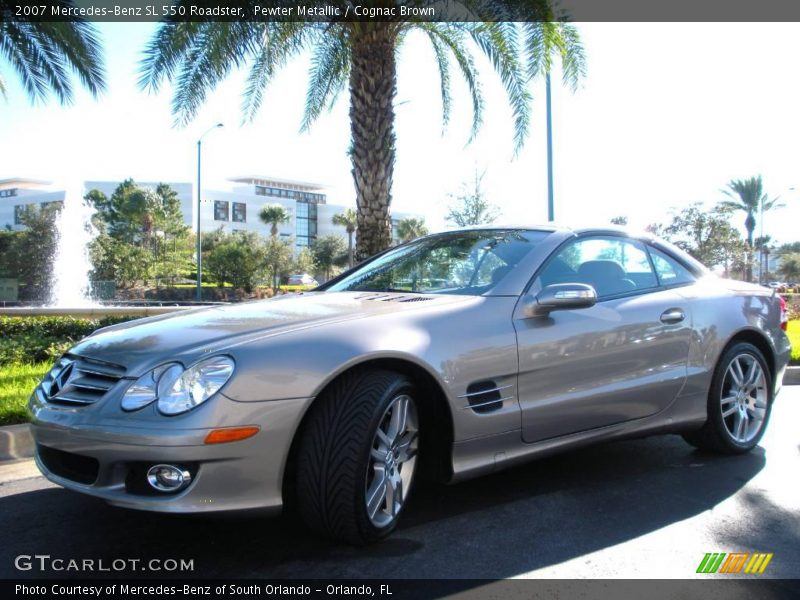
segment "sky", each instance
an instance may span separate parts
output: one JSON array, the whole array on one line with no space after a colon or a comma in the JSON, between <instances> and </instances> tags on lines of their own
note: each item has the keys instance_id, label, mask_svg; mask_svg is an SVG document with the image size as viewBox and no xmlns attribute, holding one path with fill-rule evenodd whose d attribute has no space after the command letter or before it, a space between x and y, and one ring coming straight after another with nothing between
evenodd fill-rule
<instances>
[{"instance_id":1,"label":"sky","mask_svg":"<svg viewBox=\"0 0 800 600\"><path fill-rule=\"evenodd\" d=\"M787 207L766 216L763 230L781 243L800 239L800 115L797 108L800 97L800 23L750 23L580 23L588 60L588 75L577 93L566 90L553 78L555 221L571 226L604 225L614 216L626 216L635 228L669 220L670 210L703 201L708 207L725 198L721 191L730 180L762 174L768 195L780 197ZM98 101L79 89L73 106L61 107L55 100L32 106L10 66L0 60L0 70L9 86L6 100L0 99L0 179L18 176L52 180L56 189L78 180L194 181L196 174L196 142L199 135L219 121L226 125L203 138L203 187L228 189L228 177L256 174L324 183L329 189L328 203L355 205L350 162L347 94L306 133L299 133L307 83L308 57L297 58L269 86L259 115L251 122L243 124L241 109L244 73L232 74L213 94L193 122L184 128L174 128L169 84L155 94L139 90L136 81L142 49L154 30L153 23L99 24L105 45L109 89ZM532 126L523 151L514 157L511 116L500 81L483 58L479 60L486 103L483 129L470 145L471 103L464 84L453 76L454 111L448 128L443 132L438 77L432 52L425 38L412 36L399 55L396 113L397 151L392 210L422 214L433 231L444 227L448 203L477 170L484 172L484 193L503 213L497 223L543 223L547 217L547 194L544 83L531 82L534 98ZM732 217L743 232L744 214Z\"/></svg>"}]
</instances>

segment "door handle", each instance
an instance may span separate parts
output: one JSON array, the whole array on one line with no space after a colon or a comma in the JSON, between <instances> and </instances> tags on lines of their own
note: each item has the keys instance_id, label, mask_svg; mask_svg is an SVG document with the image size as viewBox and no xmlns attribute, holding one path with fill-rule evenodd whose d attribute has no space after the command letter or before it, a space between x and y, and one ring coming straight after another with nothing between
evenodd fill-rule
<instances>
[{"instance_id":1,"label":"door handle","mask_svg":"<svg viewBox=\"0 0 800 600\"><path fill-rule=\"evenodd\" d=\"M685 316L684 312L680 309L668 309L661 314L660 318L661 322L666 323L678 323L684 320Z\"/></svg>"}]
</instances>

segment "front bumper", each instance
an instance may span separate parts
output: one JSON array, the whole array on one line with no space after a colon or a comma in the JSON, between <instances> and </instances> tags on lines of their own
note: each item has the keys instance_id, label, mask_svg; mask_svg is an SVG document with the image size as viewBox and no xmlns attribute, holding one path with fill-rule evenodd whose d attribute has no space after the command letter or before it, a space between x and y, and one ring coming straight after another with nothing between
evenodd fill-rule
<instances>
[{"instance_id":1,"label":"front bumper","mask_svg":"<svg viewBox=\"0 0 800 600\"><path fill-rule=\"evenodd\" d=\"M88 418L93 406L67 410L48 404L37 388L30 404L33 415L31 430L37 446L36 464L47 479L68 489L98 497L116 506L144 510L175 513L190 513L258 509L277 512L282 506L282 482L286 462L293 437L311 399L296 399L258 402L236 402L220 394L207 402L217 405L205 413L210 417L224 414L224 418L206 419L210 426L200 426L197 418L185 421L167 418L159 425L136 422L134 418L124 425L117 420L104 419L98 414ZM160 463L187 465L193 472L192 482L178 493L159 493L149 489L144 478L148 467ZM235 426L258 425L261 431L251 438L231 443L204 444L205 437L213 428Z\"/></svg>"}]
</instances>

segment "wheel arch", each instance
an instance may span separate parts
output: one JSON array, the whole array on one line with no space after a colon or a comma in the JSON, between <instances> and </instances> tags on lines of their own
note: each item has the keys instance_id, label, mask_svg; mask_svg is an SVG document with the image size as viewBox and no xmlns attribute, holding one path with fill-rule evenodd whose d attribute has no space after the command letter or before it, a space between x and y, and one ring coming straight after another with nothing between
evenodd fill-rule
<instances>
[{"instance_id":1,"label":"wheel arch","mask_svg":"<svg viewBox=\"0 0 800 600\"><path fill-rule=\"evenodd\" d=\"M744 342L749 343L759 349L767 362L767 363L773 387L777 376L777 363L774 349L767 336L762 332L756 329L750 328L737 331L728 341L722 349L717 360L719 362L730 347L737 343Z\"/></svg>"},{"instance_id":2,"label":"wheel arch","mask_svg":"<svg viewBox=\"0 0 800 600\"><path fill-rule=\"evenodd\" d=\"M410 378L420 389L421 396L429 401L418 403L423 433L421 437L420 467L423 478L439 481L449 481L452 477L452 451L454 435L453 419L450 406L443 385L429 369L406 357L400 356L375 356L345 365L333 373L319 386L314 395L314 401L309 404L293 436L282 475L282 490L284 507L293 507L295 490L294 477L298 449L310 415L319 399L336 381L355 370L370 369L380 369L392 371ZM435 425L437 435L433 435L431 424Z\"/></svg>"}]
</instances>

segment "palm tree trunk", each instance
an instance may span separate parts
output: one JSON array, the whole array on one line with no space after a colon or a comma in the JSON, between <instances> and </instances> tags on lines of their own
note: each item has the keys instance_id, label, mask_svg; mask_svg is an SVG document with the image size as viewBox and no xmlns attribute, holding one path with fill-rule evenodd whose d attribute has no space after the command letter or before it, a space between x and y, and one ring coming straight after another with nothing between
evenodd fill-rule
<instances>
[{"instance_id":1,"label":"palm tree trunk","mask_svg":"<svg viewBox=\"0 0 800 600\"><path fill-rule=\"evenodd\" d=\"M391 240L390 204L395 152L394 113L393 104L396 91L395 31L393 23L359 23L352 31L352 60L349 85L350 91L351 155L358 213L358 223L356 245L356 260L360 261L389 247Z\"/></svg>"},{"instance_id":2,"label":"palm tree trunk","mask_svg":"<svg viewBox=\"0 0 800 600\"><path fill-rule=\"evenodd\" d=\"M747 234L747 239L748 249L745 278L750 283L752 280L753 262L754 242L755 219L752 213L748 213L745 223Z\"/></svg>"}]
</instances>

